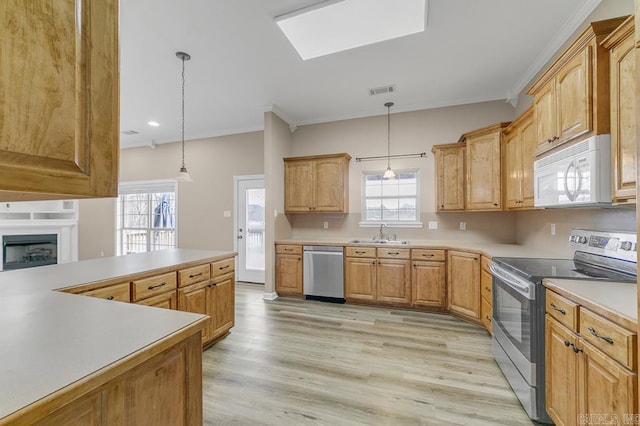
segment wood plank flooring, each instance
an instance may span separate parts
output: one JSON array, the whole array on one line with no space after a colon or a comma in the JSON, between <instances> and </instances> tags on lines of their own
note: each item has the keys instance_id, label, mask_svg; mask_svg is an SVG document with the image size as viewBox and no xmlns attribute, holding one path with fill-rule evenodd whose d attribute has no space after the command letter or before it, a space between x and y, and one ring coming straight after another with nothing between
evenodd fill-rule
<instances>
[{"instance_id":1,"label":"wood plank flooring","mask_svg":"<svg viewBox=\"0 0 640 426\"><path fill-rule=\"evenodd\" d=\"M263 285L236 283L236 325L228 336L203 353L204 422L208 425L461 425L532 425L493 359L490 338L483 328L446 315L279 298L272 302L262 300Z\"/></svg>"}]
</instances>

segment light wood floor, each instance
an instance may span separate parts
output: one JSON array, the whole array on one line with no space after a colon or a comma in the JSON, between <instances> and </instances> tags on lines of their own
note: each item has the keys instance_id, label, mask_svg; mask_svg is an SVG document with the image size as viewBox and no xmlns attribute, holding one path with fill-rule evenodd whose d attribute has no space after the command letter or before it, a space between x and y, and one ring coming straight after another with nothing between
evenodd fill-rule
<instances>
[{"instance_id":1,"label":"light wood floor","mask_svg":"<svg viewBox=\"0 0 640 426\"><path fill-rule=\"evenodd\" d=\"M268 302L262 300L263 286L238 283L236 298L236 324L230 335L203 353L204 381L204 417L206 425L414 425L532 425L492 357L490 338L484 329L447 315L315 302L283 298Z\"/></svg>"}]
</instances>

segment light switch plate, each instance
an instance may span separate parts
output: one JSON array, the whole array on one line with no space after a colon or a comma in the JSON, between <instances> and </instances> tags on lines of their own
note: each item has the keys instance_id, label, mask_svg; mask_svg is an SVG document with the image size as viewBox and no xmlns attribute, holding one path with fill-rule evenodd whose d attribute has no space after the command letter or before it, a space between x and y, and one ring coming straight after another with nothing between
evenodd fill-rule
<instances>
[{"instance_id":1,"label":"light switch plate","mask_svg":"<svg viewBox=\"0 0 640 426\"><path fill-rule=\"evenodd\" d=\"M231 211L226 210L223 212L223 216L226 217L231 217Z\"/></svg>"},{"instance_id":2,"label":"light switch plate","mask_svg":"<svg viewBox=\"0 0 640 426\"><path fill-rule=\"evenodd\" d=\"M551 224L550 229L550 234L552 235L556 235L556 224Z\"/></svg>"},{"instance_id":3,"label":"light switch plate","mask_svg":"<svg viewBox=\"0 0 640 426\"><path fill-rule=\"evenodd\" d=\"M438 229L438 222L436 221L429 221L428 224L428 229L434 230Z\"/></svg>"},{"instance_id":4,"label":"light switch plate","mask_svg":"<svg viewBox=\"0 0 640 426\"><path fill-rule=\"evenodd\" d=\"M328 221L324 221L323 223L323 227L324 229L328 229L329 227L329 223Z\"/></svg>"}]
</instances>

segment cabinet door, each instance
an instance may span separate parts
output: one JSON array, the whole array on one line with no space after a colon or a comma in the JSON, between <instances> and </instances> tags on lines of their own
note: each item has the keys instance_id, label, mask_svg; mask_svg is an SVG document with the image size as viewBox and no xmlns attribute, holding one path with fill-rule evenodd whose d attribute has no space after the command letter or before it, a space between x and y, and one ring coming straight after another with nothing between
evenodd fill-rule
<instances>
[{"instance_id":1,"label":"cabinet door","mask_svg":"<svg viewBox=\"0 0 640 426\"><path fill-rule=\"evenodd\" d=\"M521 164L521 199L520 207L526 207L530 208L534 206L534 169L535 153L537 148L536 127L531 114L531 118L522 123L519 142L520 146Z\"/></svg>"},{"instance_id":2,"label":"cabinet door","mask_svg":"<svg viewBox=\"0 0 640 426\"><path fill-rule=\"evenodd\" d=\"M576 424L577 414L577 390L578 358L573 349L577 343L577 336L559 323L547 315L545 323L545 375L546 409L549 415L557 426L572 426Z\"/></svg>"},{"instance_id":3,"label":"cabinet door","mask_svg":"<svg viewBox=\"0 0 640 426\"><path fill-rule=\"evenodd\" d=\"M637 407L637 375L624 368L588 343L580 340L579 344L582 351L579 361L579 388L578 413L593 414L601 414L606 413L609 417L617 416L622 424L625 415L638 412Z\"/></svg>"},{"instance_id":4,"label":"cabinet door","mask_svg":"<svg viewBox=\"0 0 640 426\"><path fill-rule=\"evenodd\" d=\"M302 295L303 289L303 264L301 255L282 255L278 254L276 257L276 292L284 294Z\"/></svg>"},{"instance_id":5,"label":"cabinet door","mask_svg":"<svg viewBox=\"0 0 640 426\"><path fill-rule=\"evenodd\" d=\"M414 261L412 273L412 297L411 301L413 305L441 308L446 307L446 268L444 262Z\"/></svg>"},{"instance_id":6,"label":"cabinet door","mask_svg":"<svg viewBox=\"0 0 640 426\"><path fill-rule=\"evenodd\" d=\"M481 320L483 324L489 333L492 334L492 305L484 296L481 300Z\"/></svg>"},{"instance_id":7,"label":"cabinet door","mask_svg":"<svg viewBox=\"0 0 640 426\"><path fill-rule=\"evenodd\" d=\"M465 183L465 172L464 165L465 145L462 143L460 147L455 147L438 149L436 153L437 207L437 211L464 210L465 194L464 195Z\"/></svg>"},{"instance_id":8,"label":"cabinet door","mask_svg":"<svg viewBox=\"0 0 640 426\"><path fill-rule=\"evenodd\" d=\"M6 0L0 5L0 49L3 58L0 66L0 186L3 190L0 194L2 200L46 197L38 194L51 194L55 197L81 196L112 197L117 196L117 176L119 152L118 9L118 2L111 0L89 1L77 0L37 2L37 6L29 2Z\"/></svg>"},{"instance_id":9,"label":"cabinet door","mask_svg":"<svg viewBox=\"0 0 640 426\"><path fill-rule=\"evenodd\" d=\"M285 211L290 212L305 212L312 211L315 204L313 186L314 188L314 162L310 160L299 160L301 161L285 162Z\"/></svg>"},{"instance_id":10,"label":"cabinet door","mask_svg":"<svg viewBox=\"0 0 640 426\"><path fill-rule=\"evenodd\" d=\"M592 129L591 103L592 99L591 88L591 69L592 47L588 45L582 52L577 55L558 71L556 79L557 124L558 136L561 143L588 132Z\"/></svg>"},{"instance_id":11,"label":"cabinet door","mask_svg":"<svg viewBox=\"0 0 640 426\"><path fill-rule=\"evenodd\" d=\"M178 290L178 310L206 315L210 315L207 302L207 297L208 283L204 283L200 284L196 284L179 289ZM202 330L202 343L207 342L211 337L211 325L212 319L210 319L208 325Z\"/></svg>"},{"instance_id":12,"label":"cabinet door","mask_svg":"<svg viewBox=\"0 0 640 426\"><path fill-rule=\"evenodd\" d=\"M541 153L548 150L552 147L553 139L557 134L556 129L556 105L555 80L553 79L543 87L536 95L534 99L534 120L536 128L537 152Z\"/></svg>"},{"instance_id":13,"label":"cabinet door","mask_svg":"<svg viewBox=\"0 0 640 426\"><path fill-rule=\"evenodd\" d=\"M506 189L505 203L507 208L519 208L522 200L522 172L521 174L522 167L521 142L518 130L506 137L505 147L506 151L505 155L506 165L505 175Z\"/></svg>"},{"instance_id":14,"label":"cabinet door","mask_svg":"<svg viewBox=\"0 0 640 426\"><path fill-rule=\"evenodd\" d=\"M226 275L226 277L216 281L210 288L207 297L214 299L207 305L214 308L213 312L208 312L212 319L212 325L211 338L213 339L226 333L234 325L235 311L235 282L233 274Z\"/></svg>"},{"instance_id":15,"label":"cabinet door","mask_svg":"<svg viewBox=\"0 0 640 426\"><path fill-rule=\"evenodd\" d=\"M376 296L376 259L372 258L351 258L347 257L345 260L345 299L375 300Z\"/></svg>"},{"instance_id":16,"label":"cabinet door","mask_svg":"<svg viewBox=\"0 0 640 426\"><path fill-rule=\"evenodd\" d=\"M467 186L466 193L466 210L501 210L501 149L500 145L501 141L501 132L495 132L468 139L466 149Z\"/></svg>"},{"instance_id":17,"label":"cabinet door","mask_svg":"<svg viewBox=\"0 0 640 426\"><path fill-rule=\"evenodd\" d=\"M96 426L106 424L103 420L105 419L105 409L103 401L105 400L104 390L99 390L88 396L79 399L50 414L33 424L33 426L54 426L58 425L73 426Z\"/></svg>"},{"instance_id":18,"label":"cabinet door","mask_svg":"<svg viewBox=\"0 0 640 426\"><path fill-rule=\"evenodd\" d=\"M344 158L334 158L332 159L322 159L316 160L314 174L315 172L315 200L314 211L329 212L343 212L345 208L344 167L345 162Z\"/></svg>"},{"instance_id":19,"label":"cabinet door","mask_svg":"<svg viewBox=\"0 0 640 426\"><path fill-rule=\"evenodd\" d=\"M447 289L449 310L474 319L480 319L480 255L473 253L449 251L447 264L448 272L447 276L448 282Z\"/></svg>"},{"instance_id":20,"label":"cabinet door","mask_svg":"<svg viewBox=\"0 0 640 426\"><path fill-rule=\"evenodd\" d=\"M170 291L145 299L137 301L136 304L138 304L161 308L168 309L176 310L178 305L176 291Z\"/></svg>"},{"instance_id":21,"label":"cabinet door","mask_svg":"<svg viewBox=\"0 0 640 426\"><path fill-rule=\"evenodd\" d=\"M633 38L630 36L612 49L610 58L611 74L611 146L613 166L613 196L615 202L621 202L636 201L636 175L637 171L636 146L636 57Z\"/></svg>"},{"instance_id":22,"label":"cabinet door","mask_svg":"<svg viewBox=\"0 0 640 426\"><path fill-rule=\"evenodd\" d=\"M411 269L409 260L383 259L378 260L376 283L376 300L380 301L407 304L411 302Z\"/></svg>"}]
</instances>

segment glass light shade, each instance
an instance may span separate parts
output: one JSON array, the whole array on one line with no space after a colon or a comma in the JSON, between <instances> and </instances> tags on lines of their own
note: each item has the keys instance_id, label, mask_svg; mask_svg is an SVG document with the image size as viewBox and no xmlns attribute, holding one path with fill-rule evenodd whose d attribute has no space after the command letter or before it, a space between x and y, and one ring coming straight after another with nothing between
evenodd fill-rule
<instances>
[{"instance_id":1,"label":"glass light shade","mask_svg":"<svg viewBox=\"0 0 640 426\"><path fill-rule=\"evenodd\" d=\"M396 177L396 176L394 172L391 168L389 165L383 175L383 178L386 179L392 179Z\"/></svg>"},{"instance_id":2,"label":"glass light shade","mask_svg":"<svg viewBox=\"0 0 640 426\"><path fill-rule=\"evenodd\" d=\"M178 176L176 178L177 181L182 182L192 182L193 180L187 170L185 166L181 166Z\"/></svg>"}]
</instances>

